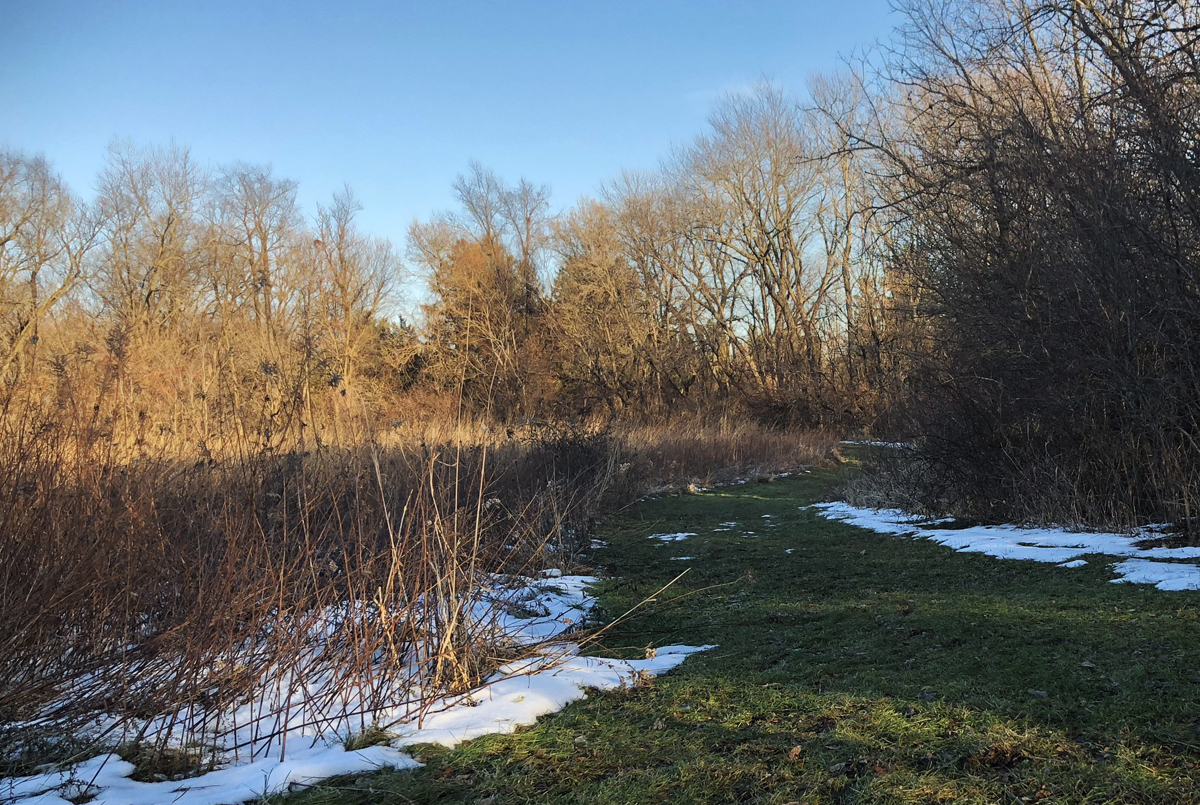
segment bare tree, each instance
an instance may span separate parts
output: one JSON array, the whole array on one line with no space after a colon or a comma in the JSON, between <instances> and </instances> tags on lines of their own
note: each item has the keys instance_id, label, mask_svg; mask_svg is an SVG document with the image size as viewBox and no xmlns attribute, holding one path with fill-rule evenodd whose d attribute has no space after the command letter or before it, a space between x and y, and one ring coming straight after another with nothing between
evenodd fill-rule
<instances>
[{"instance_id":1,"label":"bare tree","mask_svg":"<svg viewBox=\"0 0 1200 805\"><path fill-rule=\"evenodd\" d=\"M96 245L101 221L95 209L78 203L43 159L27 157L16 152L0 151L0 305L0 315L5 324L6 343L0 355L0 377L7 376L14 363L39 341L39 324L55 306L79 286L86 277L88 255Z\"/></svg>"},{"instance_id":2,"label":"bare tree","mask_svg":"<svg viewBox=\"0 0 1200 805\"><path fill-rule=\"evenodd\" d=\"M353 219L361 208L350 187L334 195L330 205L318 207L314 246L318 282L321 289L324 311L322 318L327 330L331 352L337 364L337 385L354 389L363 355L378 334L378 321L394 289L399 273L399 261L389 240L366 237L357 230Z\"/></svg>"}]
</instances>

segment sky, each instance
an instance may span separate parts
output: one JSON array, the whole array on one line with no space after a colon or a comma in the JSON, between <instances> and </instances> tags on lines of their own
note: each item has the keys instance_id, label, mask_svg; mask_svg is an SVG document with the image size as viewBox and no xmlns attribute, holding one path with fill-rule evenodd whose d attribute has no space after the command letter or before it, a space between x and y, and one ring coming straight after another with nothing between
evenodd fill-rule
<instances>
[{"instance_id":1,"label":"sky","mask_svg":"<svg viewBox=\"0 0 1200 805\"><path fill-rule=\"evenodd\" d=\"M236 161L271 165L276 174L300 182L300 201L308 214L348 183L363 204L359 225L402 246L409 223L454 206L450 184L475 159L511 181L523 177L552 186L554 208L567 207L625 169L652 169L677 145L702 132L708 112L722 93L742 91L763 77L799 94L811 73L836 69L840 59L888 36L896 21L885 0L722 1L627 0L538 2L363 1L145 0L0 0L0 146L45 156L80 196L90 198L109 143L123 137L141 145L185 145L203 164L220 165Z\"/></svg>"}]
</instances>

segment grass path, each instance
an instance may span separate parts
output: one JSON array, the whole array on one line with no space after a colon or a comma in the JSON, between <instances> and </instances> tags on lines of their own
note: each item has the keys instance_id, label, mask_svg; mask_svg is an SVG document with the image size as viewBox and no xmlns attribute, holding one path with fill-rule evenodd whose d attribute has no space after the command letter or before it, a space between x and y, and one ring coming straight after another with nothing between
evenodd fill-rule
<instances>
[{"instance_id":1,"label":"grass path","mask_svg":"<svg viewBox=\"0 0 1200 805\"><path fill-rule=\"evenodd\" d=\"M642 656L647 644L720 644L646 687L594 695L514 735L486 737L453 750L423 746L424 770L337 780L280 801L310 805L365 803L984 803L1200 803L1200 638L1195 593L1167 593L1143 586L1113 584L1103 561L1074 570L959 553L928 542L884 536L823 519L800 507L822 499L836 473L823 471L792 479L643 502L635 511L605 523L595 561L612 579L602 587L601 604L610 619L652 593L687 566L692 569L641 617L608 634L600 651ZM651 533L697 532L679 543L647 539Z\"/></svg>"}]
</instances>

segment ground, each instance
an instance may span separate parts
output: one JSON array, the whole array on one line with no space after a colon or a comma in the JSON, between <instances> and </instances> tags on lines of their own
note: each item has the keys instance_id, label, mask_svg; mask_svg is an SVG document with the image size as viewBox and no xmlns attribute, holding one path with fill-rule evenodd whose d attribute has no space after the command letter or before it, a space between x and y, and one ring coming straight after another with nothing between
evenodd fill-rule
<instances>
[{"instance_id":1,"label":"ground","mask_svg":"<svg viewBox=\"0 0 1200 805\"><path fill-rule=\"evenodd\" d=\"M1164 592L1145 585L1111 584L1112 574L1098 557L1079 570L956 552L928 541L883 535L828 520L803 507L827 497L839 470L824 470L794 478L647 501L603 524L600 538L609 543L590 559L612 579L601 587L602 617L616 618L688 568L688 573L635 617L607 633L593 652L642 657L648 645L719 644L645 686L594 695L513 735L486 737L455 748L418 747L424 769L337 779L302 793L272 799L288 805L349 805L353 803L916 803L1200 803L1200 787L1194 778L1200 759L1200 652L1196 592ZM651 534L696 532L679 542L648 539Z\"/></svg>"}]
</instances>

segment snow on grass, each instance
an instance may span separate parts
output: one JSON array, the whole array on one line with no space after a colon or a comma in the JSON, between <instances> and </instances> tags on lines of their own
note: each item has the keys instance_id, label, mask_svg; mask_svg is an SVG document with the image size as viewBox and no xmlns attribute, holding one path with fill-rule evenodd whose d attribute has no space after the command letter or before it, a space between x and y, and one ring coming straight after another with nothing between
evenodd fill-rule
<instances>
[{"instance_id":1,"label":"snow on grass","mask_svg":"<svg viewBox=\"0 0 1200 805\"><path fill-rule=\"evenodd\" d=\"M402 746L423 743L434 743L450 746L488 734L512 732L518 726L533 724L538 717L551 713L584 696L587 689L609 690L636 682L639 677L663 673L679 665L689 654L714 648L673 645L657 648L652 657L642 660L615 660L580 656L574 653L556 657L548 663L538 658L512 663L501 668L486 686L472 693L467 700L461 700L427 716L419 728L414 722L397 730L399 736L392 744Z\"/></svg>"},{"instance_id":2,"label":"snow on grass","mask_svg":"<svg viewBox=\"0 0 1200 805\"><path fill-rule=\"evenodd\" d=\"M1113 565L1113 569L1123 577L1113 581L1153 584L1158 588L1164 590L1193 590L1200 589L1200 567L1187 563L1176 563L1134 558Z\"/></svg>"},{"instance_id":3,"label":"snow on grass","mask_svg":"<svg viewBox=\"0 0 1200 805\"><path fill-rule=\"evenodd\" d=\"M915 521L910 514L894 509L873 510L855 507L840 502L816 504L812 507L826 517L882 533L913 535L936 542L959 551L981 553L1003 559L1023 559L1056 564L1067 567L1078 567L1087 563L1081 557L1092 554L1126 557L1128 561L1113 564L1117 576L1113 583L1147 583L1163 590L1200 590L1200 566L1186 561L1200 558L1200 547L1164 548L1140 548L1137 543L1153 535L1146 533L1132 535L1098 532L1074 532L1061 528L1022 527L1013 525L979 526L957 529L935 527L947 521Z\"/></svg>"},{"instance_id":4,"label":"snow on grass","mask_svg":"<svg viewBox=\"0 0 1200 805\"><path fill-rule=\"evenodd\" d=\"M519 579L525 586L519 599L523 616L507 612L497 613L498 622L510 642L532 646L530 655L502 666L468 695L443 698L417 711L411 698L371 713L370 724L394 736L390 744L349 751L344 747L352 725L362 718L352 712L356 702L344 702L347 711L338 718L315 718L300 705L273 715L288 739L282 754L276 737L274 750L258 752L239 728L211 738L225 767L189 779L142 783L129 779L136 767L115 754L103 754L65 768L27 777L0 779L0 803L23 805L63 805L83 798L95 805L234 805L336 775L373 771L385 767L408 769L421 765L401 749L416 743L436 743L450 746L491 733L507 733L586 695L587 689L613 689L674 668L690 654L713 647L662 646L643 660L615 660L580 656L579 645L561 640L563 634L587 614L593 602L587 588L596 578L543 571L543 580ZM160 737L156 729L170 730L170 719L158 718L148 724L143 740L149 743ZM243 724L254 714L243 713Z\"/></svg>"},{"instance_id":5,"label":"snow on grass","mask_svg":"<svg viewBox=\"0 0 1200 805\"><path fill-rule=\"evenodd\" d=\"M657 534L653 534L649 536L649 539L655 539L667 542L679 541L689 537L696 536L696 532L677 532L679 533Z\"/></svg>"},{"instance_id":6,"label":"snow on grass","mask_svg":"<svg viewBox=\"0 0 1200 805\"><path fill-rule=\"evenodd\" d=\"M873 447L884 447L898 449L909 449L913 447L912 443L906 442L893 442L862 440L843 440L840 444L851 445L857 445Z\"/></svg>"},{"instance_id":7,"label":"snow on grass","mask_svg":"<svg viewBox=\"0 0 1200 805\"><path fill-rule=\"evenodd\" d=\"M64 771L0 781L0 802L28 805L66 805L71 799L91 797L91 805L161 805L166 802L181 805L233 805L285 790L292 784L304 784L335 775L374 771L384 767L403 769L413 768L420 764L399 750L381 745L348 753L341 746L321 745L299 748L283 763L276 757L220 769L185 781L141 782L128 779L136 767L114 754L100 755Z\"/></svg>"}]
</instances>

